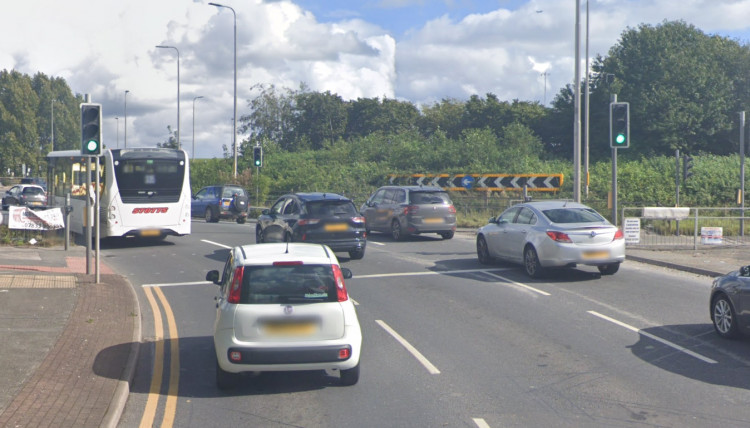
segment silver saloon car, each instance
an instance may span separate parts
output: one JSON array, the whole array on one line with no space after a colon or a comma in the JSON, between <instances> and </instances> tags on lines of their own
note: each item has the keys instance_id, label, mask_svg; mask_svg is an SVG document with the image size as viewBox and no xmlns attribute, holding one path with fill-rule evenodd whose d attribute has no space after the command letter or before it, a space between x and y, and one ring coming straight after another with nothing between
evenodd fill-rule
<instances>
[{"instance_id":1,"label":"silver saloon car","mask_svg":"<svg viewBox=\"0 0 750 428\"><path fill-rule=\"evenodd\" d=\"M477 254L480 263L489 264L494 258L521 264L530 277L537 278L543 275L547 269L562 267L574 267L578 264L596 266L603 275L611 275L617 272L621 263L625 260L625 242L622 230L613 225L593 209L583 204L567 201L552 200L521 203L511 207L498 216L490 219L489 223L478 230L476 241Z\"/></svg>"}]
</instances>

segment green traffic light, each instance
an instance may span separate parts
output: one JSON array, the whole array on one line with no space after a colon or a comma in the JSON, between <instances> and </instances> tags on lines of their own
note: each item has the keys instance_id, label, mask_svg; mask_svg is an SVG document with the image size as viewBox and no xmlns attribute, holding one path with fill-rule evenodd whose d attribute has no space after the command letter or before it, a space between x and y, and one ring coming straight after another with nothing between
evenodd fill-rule
<instances>
[{"instance_id":1,"label":"green traffic light","mask_svg":"<svg viewBox=\"0 0 750 428\"><path fill-rule=\"evenodd\" d=\"M96 152L98 147L98 141L94 140L89 140L86 145L87 150L92 153Z\"/></svg>"},{"instance_id":2,"label":"green traffic light","mask_svg":"<svg viewBox=\"0 0 750 428\"><path fill-rule=\"evenodd\" d=\"M621 145L625 143L626 139L626 138L624 134L618 134L615 139L615 141L616 143Z\"/></svg>"}]
</instances>

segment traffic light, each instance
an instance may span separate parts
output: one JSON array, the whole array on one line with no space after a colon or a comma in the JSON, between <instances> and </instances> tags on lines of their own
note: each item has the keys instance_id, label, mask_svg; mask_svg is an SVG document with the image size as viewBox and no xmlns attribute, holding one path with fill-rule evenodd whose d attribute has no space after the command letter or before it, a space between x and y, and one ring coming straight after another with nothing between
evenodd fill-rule
<instances>
[{"instance_id":1,"label":"traffic light","mask_svg":"<svg viewBox=\"0 0 750 428\"><path fill-rule=\"evenodd\" d=\"M101 129L101 104L81 103L81 155L97 156L101 155L102 146L101 139L102 134Z\"/></svg>"},{"instance_id":2,"label":"traffic light","mask_svg":"<svg viewBox=\"0 0 750 428\"><path fill-rule=\"evenodd\" d=\"M260 146L255 146L253 149L254 165L257 167L262 167L262 147Z\"/></svg>"},{"instance_id":3,"label":"traffic light","mask_svg":"<svg viewBox=\"0 0 750 428\"><path fill-rule=\"evenodd\" d=\"M628 148L630 143L629 136L629 103L625 102L616 102L614 103L610 103L610 146L613 148Z\"/></svg>"},{"instance_id":4,"label":"traffic light","mask_svg":"<svg viewBox=\"0 0 750 428\"><path fill-rule=\"evenodd\" d=\"M686 182L688 178L690 178L693 174L692 170L693 164L693 159L691 156L685 155L683 157L683 182Z\"/></svg>"}]
</instances>

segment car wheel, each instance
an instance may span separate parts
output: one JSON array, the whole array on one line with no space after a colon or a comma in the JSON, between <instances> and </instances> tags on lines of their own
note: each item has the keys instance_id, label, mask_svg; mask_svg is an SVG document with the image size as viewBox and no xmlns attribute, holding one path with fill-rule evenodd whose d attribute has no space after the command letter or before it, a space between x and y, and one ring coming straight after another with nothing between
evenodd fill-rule
<instances>
[{"instance_id":1,"label":"car wheel","mask_svg":"<svg viewBox=\"0 0 750 428\"><path fill-rule=\"evenodd\" d=\"M217 360L216 363L216 384L219 389L223 390L235 388L239 382L239 376L240 375L224 371L219 365Z\"/></svg>"},{"instance_id":2,"label":"car wheel","mask_svg":"<svg viewBox=\"0 0 750 428\"><path fill-rule=\"evenodd\" d=\"M262 230L260 226L256 227L256 243L258 243L259 244L264 242L263 239L263 235Z\"/></svg>"},{"instance_id":3,"label":"car wheel","mask_svg":"<svg viewBox=\"0 0 750 428\"><path fill-rule=\"evenodd\" d=\"M524 252L524 267L526 272L529 277L534 278L539 278L543 275L544 269L541 265L538 256L537 252L533 246L528 246Z\"/></svg>"},{"instance_id":4,"label":"car wheel","mask_svg":"<svg viewBox=\"0 0 750 428\"><path fill-rule=\"evenodd\" d=\"M351 259L355 260L359 260L363 258L365 253L365 248L358 248L358 249L351 251L349 251L349 255Z\"/></svg>"},{"instance_id":5,"label":"car wheel","mask_svg":"<svg viewBox=\"0 0 750 428\"><path fill-rule=\"evenodd\" d=\"M205 221L208 223L210 223L214 221L213 209L211 207L207 207L205 213Z\"/></svg>"},{"instance_id":6,"label":"car wheel","mask_svg":"<svg viewBox=\"0 0 750 428\"><path fill-rule=\"evenodd\" d=\"M392 238L394 241L398 241L402 239L403 235L400 223L398 220L394 219L391 225L391 234Z\"/></svg>"},{"instance_id":7,"label":"car wheel","mask_svg":"<svg viewBox=\"0 0 750 428\"><path fill-rule=\"evenodd\" d=\"M358 382L359 378L360 371L360 367L359 362L356 366L350 369L340 370L340 384L344 386L350 386L354 385Z\"/></svg>"},{"instance_id":8,"label":"car wheel","mask_svg":"<svg viewBox=\"0 0 750 428\"><path fill-rule=\"evenodd\" d=\"M477 249L477 255L478 259L481 264L490 264L492 260L489 252L485 236L481 235L477 237L476 245Z\"/></svg>"},{"instance_id":9,"label":"car wheel","mask_svg":"<svg viewBox=\"0 0 750 428\"><path fill-rule=\"evenodd\" d=\"M603 275L612 275L616 273L619 269L620 263L614 263L605 265L598 266L599 271Z\"/></svg>"},{"instance_id":10,"label":"car wheel","mask_svg":"<svg viewBox=\"0 0 750 428\"><path fill-rule=\"evenodd\" d=\"M236 221L237 221L238 224L242 224L246 223L246 217L238 217Z\"/></svg>"},{"instance_id":11,"label":"car wheel","mask_svg":"<svg viewBox=\"0 0 750 428\"><path fill-rule=\"evenodd\" d=\"M454 231L449 231L447 232L442 232L438 234L444 239L447 240L454 238Z\"/></svg>"},{"instance_id":12,"label":"car wheel","mask_svg":"<svg viewBox=\"0 0 750 428\"><path fill-rule=\"evenodd\" d=\"M721 294L714 298L712 305L712 318L715 330L721 336L725 338L732 339L738 337L738 327L734 309L727 296Z\"/></svg>"}]
</instances>

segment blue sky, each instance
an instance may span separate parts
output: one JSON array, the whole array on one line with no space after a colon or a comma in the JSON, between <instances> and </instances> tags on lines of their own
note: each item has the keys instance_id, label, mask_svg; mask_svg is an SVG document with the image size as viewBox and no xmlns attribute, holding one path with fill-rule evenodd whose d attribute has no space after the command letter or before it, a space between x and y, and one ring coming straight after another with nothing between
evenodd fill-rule
<instances>
[{"instance_id":1,"label":"blue sky","mask_svg":"<svg viewBox=\"0 0 750 428\"><path fill-rule=\"evenodd\" d=\"M376 97L396 98L424 106L445 99L466 100L472 95L496 94L501 100L537 101L548 105L561 88L574 81L575 0L542 0L228 0L219 2L235 9L237 28L237 94L238 116L247 114L247 101L256 95L255 84L297 89L302 82L315 91L332 91L346 100ZM195 157L217 157L232 140L233 88L233 14L227 9L208 5L209 0L68 0L62 3L49 0L27 0L4 4L0 20L0 69L13 69L32 75L38 72L66 79L74 93L91 93L92 101L103 104L105 145L116 147L122 134L127 90L128 145L151 146L168 138L167 126L177 126L177 54L172 49L156 49L156 45L174 46L179 53L181 141L192 152L192 126L195 122ZM750 39L750 0L590 0L590 56L606 55L624 30L646 23L654 26L666 20L683 20L709 34L727 36L745 43ZM584 41L586 1L581 0L581 37Z\"/></svg>"}]
</instances>

